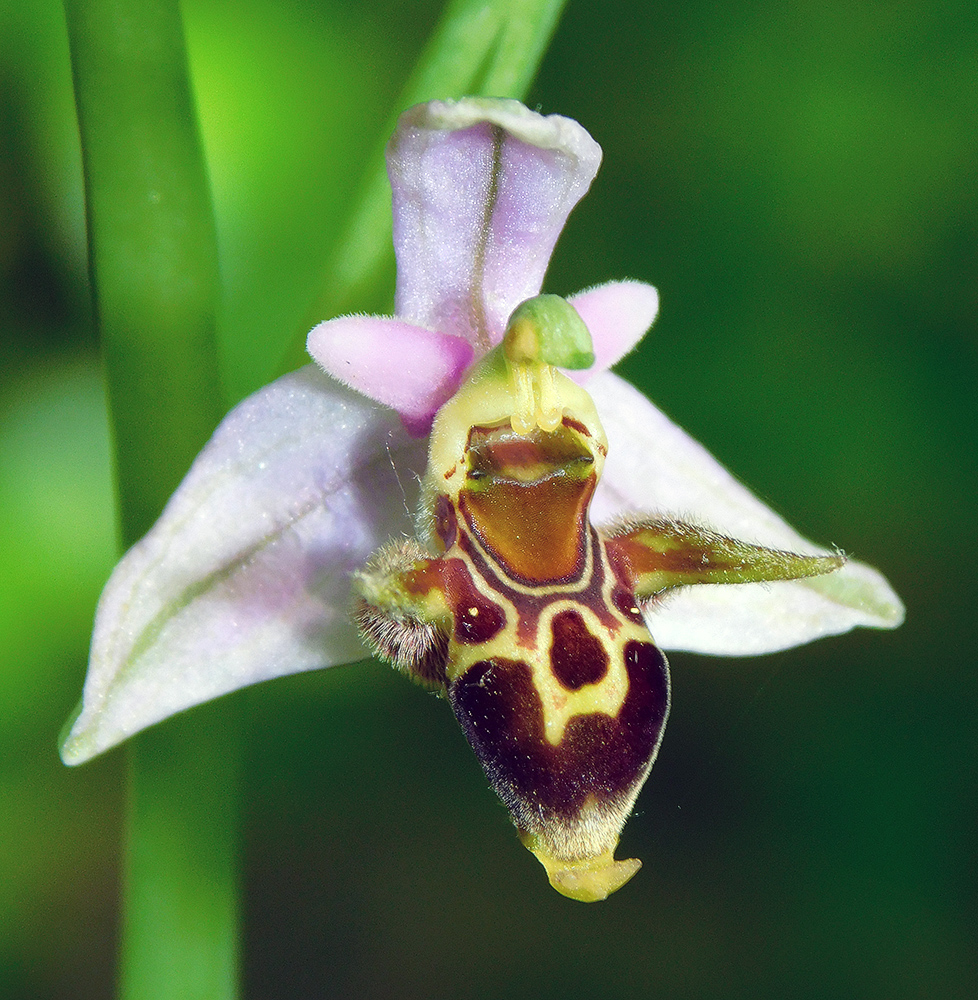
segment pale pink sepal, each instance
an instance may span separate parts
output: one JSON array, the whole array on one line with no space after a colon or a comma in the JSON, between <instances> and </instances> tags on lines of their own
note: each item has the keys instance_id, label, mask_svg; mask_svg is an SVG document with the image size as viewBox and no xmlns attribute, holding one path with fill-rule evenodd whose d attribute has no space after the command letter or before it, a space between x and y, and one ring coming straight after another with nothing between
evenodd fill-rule
<instances>
[{"instance_id":1,"label":"pale pink sepal","mask_svg":"<svg viewBox=\"0 0 978 1000\"><path fill-rule=\"evenodd\" d=\"M510 313L522 301L537 294L556 241L570 211L587 190L600 164L601 149L581 126L566 117L537 115L514 100L467 98L458 102L436 101L411 108L402 115L388 147L388 167L393 193L394 241L397 258L396 315L427 328L445 331L465 338L481 353L501 340Z\"/></svg>"},{"instance_id":2,"label":"pale pink sepal","mask_svg":"<svg viewBox=\"0 0 978 1000\"><path fill-rule=\"evenodd\" d=\"M61 750L64 762L77 765L169 715L247 685L273 677L353 661L366 655L350 619L350 575L392 534L411 532L416 474L424 470L425 445L409 439L393 411L383 410L309 366L272 384L241 403L218 428L149 534L128 552L113 573L99 604L81 710ZM392 468L395 460L404 472L399 481Z\"/></svg>"},{"instance_id":3,"label":"pale pink sepal","mask_svg":"<svg viewBox=\"0 0 978 1000\"><path fill-rule=\"evenodd\" d=\"M370 316L348 316L327 321L316 326L307 337L307 350L314 360L333 377L370 398L398 411L413 436L427 435L434 414L456 391L473 357L473 347L460 337L419 327L398 319Z\"/></svg>"},{"instance_id":4,"label":"pale pink sepal","mask_svg":"<svg viewBox=\"0 0 978 1000\"><path fill-rule=\"evenodd\" d=\"M596 362L590 369L567 373L582 385L588 383L593 375L612 366L633 350L651 327L658 313L659 299L657 290L651 285L637 281L626 280L606 283L573 295L568 300L581 316L591 335Z\"/></svg>"},{"instance_id":5,"label":"pale pink sepal","mask_svg":"<svg viewBox=\"0 0 978 1000\"><path fill-rule=\"evenodd\" d=\"M593 378L588 385L609 440L609 454L591 513L596 524L607 523L623 515L646 512L674 515L702 524L735 538L804 553L829 552L802 537L727 472L707 450L657 410L637 389L608 371ZM661 648L719 655L751 655L776 651L859 626L894 628L904 620L904 606L883 576L873 568L852 559L843 569L822 577L760 585L699 585L678 591L650 607L646 616L652 635Z\"/></svg>"}]
</instances>

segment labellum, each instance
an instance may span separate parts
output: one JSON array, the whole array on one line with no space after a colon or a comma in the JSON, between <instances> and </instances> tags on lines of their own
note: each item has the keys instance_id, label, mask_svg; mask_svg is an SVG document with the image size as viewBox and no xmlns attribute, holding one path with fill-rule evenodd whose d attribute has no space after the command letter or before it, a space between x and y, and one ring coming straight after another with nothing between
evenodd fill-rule
<instances>
[{"instance_id":1,"label":"labellum","mask_svg":"<svg viewBox=\"0 0 978 1000\"><path fill-rule=\"evenodd\" d=\"M743 543L682 521L640 517L603 530L592 525L589 511L609 446L590 395L556 368L585 368L594 361L588 329L570 304L556 296L542 295L521 304L512 315L502 343L483 357L434 420L423 492L422 538L383 547L355 581L357 623L374 653L445 696L496 792L509 809L523 842L544 865L554 889L577 900L598 901L623 885L641 867L638 859L614 860L619 835L657 754L670 707L668 662L646 627L642 609L672 588L693 584L740 583L792 579L830 572L844 564L843 556L803 556Z\"/></svg>"}]
</instances>

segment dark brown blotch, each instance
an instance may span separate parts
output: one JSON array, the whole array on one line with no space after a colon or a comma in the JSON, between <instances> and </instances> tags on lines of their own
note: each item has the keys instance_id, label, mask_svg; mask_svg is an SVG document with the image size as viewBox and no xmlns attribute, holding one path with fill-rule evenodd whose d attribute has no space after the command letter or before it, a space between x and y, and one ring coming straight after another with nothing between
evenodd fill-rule
<instances>
[{"instance_id":1,"label":"dark brown blotch","mask_svg":"<svg viewBox=\"0 0 978 1000\"><path fill-rule=\"evenodd\" d=\"M444 591L453 612L455 641L462 644L473 645L490 641L505 625L506 617L504 609L484 596L474 585L468 567L461 559L446 559L442 574Z\"/></svg>"},{"instance_id":2,"label":"dark brown blotch","mask_svg":"<svg viewBox=\"0 0 978 1000\"><path fill-rule=\"evenodd\" d=\"M590 631L582 615L577 610L567 609L555 615L551 623L552 641L550 651L551 668L555 677L566 689L577 690L586 685L597 683L608 673L609 657L601 643Z\"/></svg>"},{"instance_id":3,"label":"dark brown blotch","mask_svg":"<svg viewBox=\"0 0 978 1000\"><path fill-rule=\"evenodd\" d=\"M494 787L522 829L539 829L541 822L573 822L596 803L621 801L643 782L660 741L669 707L669 678L666 658L653 644L632 640L625 645L624 658L630 688L616 717L598 713L573 717L566 727L562 741L555 747L545 739L542 705L533 683L529 666L521 661L498 658L478 662L449 685L449 697L454 713Z\"/></svg>"},{"instance_id":4,"label":"dark brown blotch","mask_svg":"<svg viewBox=\"0 0 978 1000\"><path fill-rule=\"evenodd\" d=\"M448 496L440 493L435 502L434 508L435 530L446 551L452 547L457 539L457 519L454 506Z\"/></svg>"},{"instance_id":5,"label":"dark brown blotch","mask_svg":"<svg viewBox=\"0 0 978 1000\"><path fill-rule=\"evenodd\" d=\"M632 621L644 625L644 619L635 594L630 590L621 586L615 586L612 592L612 602L619 612Z\"/></svg>"}]
</instances>

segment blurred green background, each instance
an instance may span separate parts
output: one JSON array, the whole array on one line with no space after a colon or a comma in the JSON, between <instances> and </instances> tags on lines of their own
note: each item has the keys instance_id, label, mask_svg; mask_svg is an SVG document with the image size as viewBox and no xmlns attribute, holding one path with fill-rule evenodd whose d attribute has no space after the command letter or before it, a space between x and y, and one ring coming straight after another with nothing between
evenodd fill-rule
<instances>
[{"instance_id":1,"label":"blurred green background","mask_svg":"<svg viewBox=\"0 0 978 1000\"><path fill-rule=\"evenodd\" d=\"M652 335L620 369L805 533L881 567L908 604L908 622L895 633L855 633L771 657L731 661L673 655L674 707L662 752L619 853L644 859L641 875L607 903L587 907L559 898L514 833L444 704L372 662L279 681L234 696L244 720L244 996L249 997L970 997L978 976L976 584L976 377L978 366L978 23L973 2L840 3L571 2L527 103L579 119L605 148L605 165L559 246L545 288L561 294L624 275L656 283L663 309ZM94 603L116 557L109 442L87 284L81 176L65 29L58 0L0 0L0 997L13 999L111 996L116 944L123 752L70 772L56 757L57 732L80 694ZM227 383L236 399L267 381L312 303L332 234L441 5L417 0L187 0L184 13L216 203L225 292L221 329Z\"/></svg>"}]
</instances>

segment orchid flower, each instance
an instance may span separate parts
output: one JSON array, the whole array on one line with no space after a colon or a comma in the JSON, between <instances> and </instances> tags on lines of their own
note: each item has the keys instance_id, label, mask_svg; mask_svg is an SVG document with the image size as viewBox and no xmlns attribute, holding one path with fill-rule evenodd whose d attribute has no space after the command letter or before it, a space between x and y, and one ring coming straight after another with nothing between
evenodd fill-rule
<instances>
[{"instance_id":1,"label":"orchid flower","mask_svg":"<svg viewBox=\"0 0 978 1000\"><path fill-rule=\"evenodd\" d=\"M665 649L734 656L767 653L861 626L893 628L903 620L901 602L878 571L804 539L735 480L715 459L609 368L642 338L658 312L656 289L634 281L611 282L563 299L539 293L553 247L572 208L587 190L600 164L601 150L582 127L567 118L537 115L513 100L469 99L420 105L404 113L388 148L398 269L394 317L347 316L319 324L307 344L316 363L268 385L233 409L204 448L153 529L118 564L99 603L83 700L61 751L67 764L79 764L174 713L258 681L378 655L445 696L515 824L559 891L582 900L602 899L634 874L640 862L613 859L618 836L655 757L670 704Z\"/></svg>"}]
</instances>

